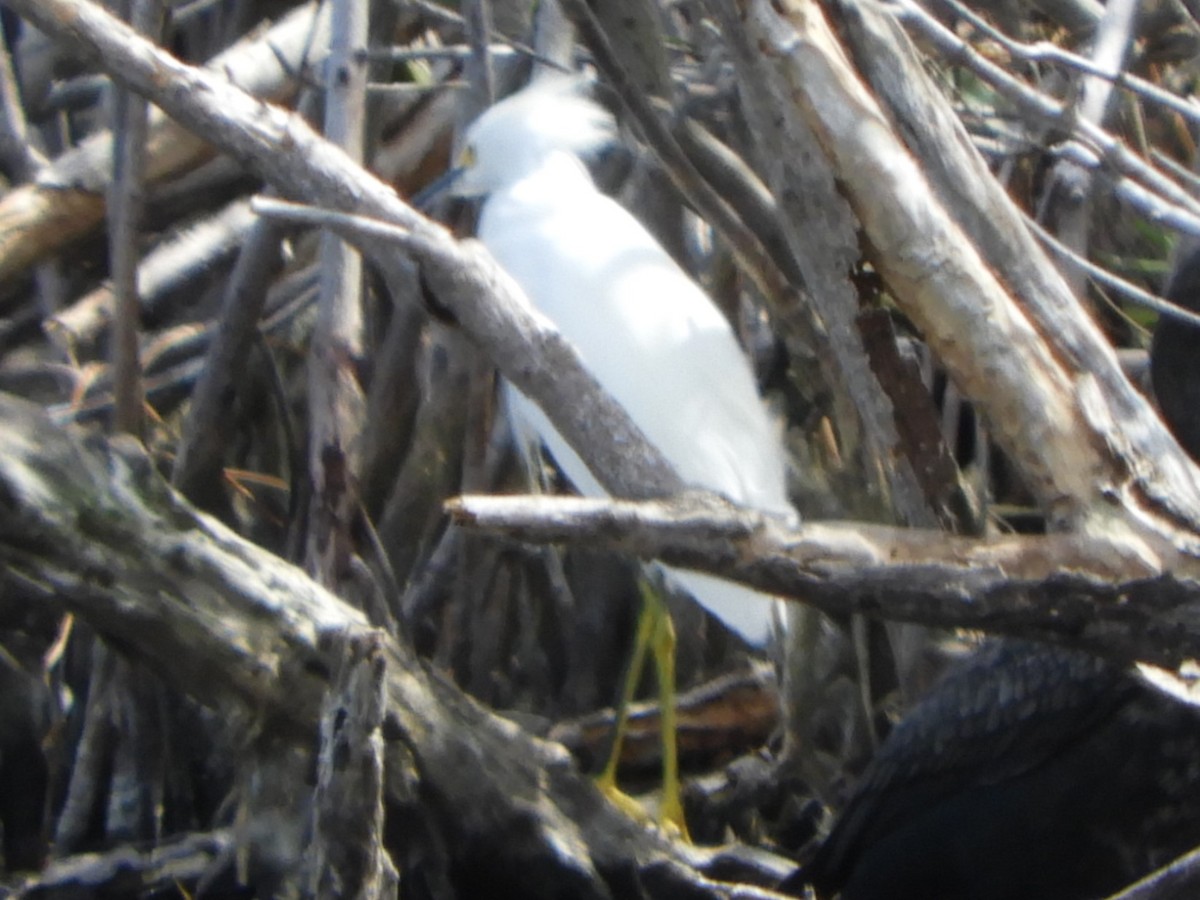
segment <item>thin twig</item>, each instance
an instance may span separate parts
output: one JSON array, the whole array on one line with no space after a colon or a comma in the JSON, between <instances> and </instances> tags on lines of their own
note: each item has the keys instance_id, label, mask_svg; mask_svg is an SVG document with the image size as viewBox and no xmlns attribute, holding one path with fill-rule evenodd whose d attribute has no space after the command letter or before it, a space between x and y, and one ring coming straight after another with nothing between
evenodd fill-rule
<instances>
[{"instance_id":1,"label":"thin twig","mask_svg":"<svg viewBox=\"0 0 1200 900\"><path fill-rule=\"evenodd\" d=\"M140 238L146 165L149 108L146 100L126 88L118 87L115 92L112 118L114 139L113 180L109 202L110 250L113 289L116 303L113 344L111 353L114 376L114 430L140 436L143 429L144 388L142 384L139 354L140 302L138 297L137 270L140 259ZM165 10L157 0L131 0L130 21L136 31L155 42L163 29Z\"/></svg>"}]
</instances>

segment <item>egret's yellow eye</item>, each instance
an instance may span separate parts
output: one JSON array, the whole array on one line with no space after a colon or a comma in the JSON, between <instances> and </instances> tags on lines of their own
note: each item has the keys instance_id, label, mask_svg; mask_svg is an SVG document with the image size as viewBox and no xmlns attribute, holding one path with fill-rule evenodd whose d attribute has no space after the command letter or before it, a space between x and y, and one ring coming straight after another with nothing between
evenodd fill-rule
<instances>
[{"instance_id":1,"label":"egret's yellow eye","mask_svg":"<svg viewBox=\"0 0 1200 900\"><path fill-rule=\"evenodd\" d=\"M477 160L475 149L473 145L469 144L463 147L458 154L457 168L470 168L474 166Z\"/></svg>"}]
</instances>

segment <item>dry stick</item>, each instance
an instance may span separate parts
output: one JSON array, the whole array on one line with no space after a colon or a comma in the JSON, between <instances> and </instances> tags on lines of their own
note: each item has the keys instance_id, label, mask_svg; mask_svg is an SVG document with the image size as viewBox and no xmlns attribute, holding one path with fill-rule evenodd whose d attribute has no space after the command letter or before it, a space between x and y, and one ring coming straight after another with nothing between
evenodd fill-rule
<instances>
[{"instance_id":1,"label":"dry stick","mask_svg":"<svg viewBox=\"0 0 1200 900\"><path fill-rule=\"evenodd\" d=\"M1114 274L1071 250L1032 219L1027 217L1026 223L1031 233L1035 235L1050 252L1080 270L1103 287L1111 291L1158 313L1200 327L1200 313L1185 309L1146 291L1129 281Z\"/></svg>"},{"instance_id":2,"label":"dry stick","mask_svg":"<svg viewBox=\"0 0 1200 900\"><path fill-rule=\"evenodd\" d=\"M44 156L32 143L33 136L29 133L18 82L13 67L7 39L8 35L0 47L0 155L14 183L21 184L33 181L48 162ZM51 262L38 267L35 276L38 311L41 317L45 317L61 306L67 296L68 286L58 263Z\"/></svg>"},{"instance_id":3,"label":"dry stick","mask_svg":"<svg viewBox=\"0 0 1200 900\"><path fill-rule=\"evenodd\" d=\"M1097 168L1112 169L1111 177L1120 190L1122 183L1130 183L1125 199L1152 221L1163 222L1167 216L1176 216L1169 223L1171 227L1200 235L1200 202L1170 176L1139 157L1106 131L1084 120L1068 121L1067 111L1060 102L1037 91L979 53L912 0L894 0L904 21L919 29L922 36L950 59L969 68L1011 102L1023 116L1048 128L1063 129L1073 126L1075 140L1059 152L1076 154L1078 162ZM863 20L880 19L877 9L868 11L858 0L838 0L837 6L859 10ZM885 82L872 78L875 89L887 94ZM869 65L868 59L860 54L858 60L860 67ZM879 61L879 69L886 70L885 61Z\"/></svg>"},{"instance_id":4,"label":"dry stick","mask_svg":"<svg viewBox=\"0 0 1200 900\"><path fill-rule=\"evenodd\" d=\"M194 281L232 257L248 240L255 221L247 198L238 198L206 218L168 235L142 258L137 273L137 293L143 316L159 313L163 297L190 281ZM114 305L112 285L105 283L97 287L56 314L47 327L48 335L63 349L89 347L95 344L112 320Z\"/></svg>"},{"instance_id":5,"label":"dry stick","mask_svg":"<svg viewBox=\"0 0 1200 900\"><path fill-rule=\"evenodd\" d=\"M16 182L28 182L46 163L46 159L31 145L26 118L19 94L19 89L3 29L0 25L0 159L8 175Z\"/></svg>"},{"instance_id":6,"label":"dry stick","mask_svg":"<svg viewBox=\"0 0 1200 900\"><path fill-rule=\"evenodd\" d=\"M479 662L478 654L493 652L502 645L491 632L483 639L480 631L491 631L476 614L492 605L487 593L495 577L496 545L469 536L458 544L459 557L449 599L444 611L440 642L435 657L450 664L463 646L469 647L473 658L468 665L473 677L465 687L477 696L487 696L481 682L495 672L493 661ZM496 389L495 370L490 361L476 353L459 335L450 334L440 344L461 369L466 382L462 398L454 404L462 410L461 461L456 485L449 490L464 493L487 490L495 479L489 479L487 469L491 415ZM482 113L495 101L497 77L488 50L488 40L493 30L489 0L469 0L462 4L465 37L472 50L462 69L469 86L459 110L460 121Z\"/></svg>"},{"instance_id":7,"label":"dry stick","mask_svg":"<svg viewBox=\"0 0 1200 900\"><path fill-rule=\"evenodd\" d=\"M741 509L711 495L694 493L671 499L638 503L580 498L475 496L454 499L447 507L458 524L538 543L599 543L625 553L710 572L777 595L800 598L831 614L864 613L899 621L968 628L1085 648L1124 662L1143 660L1172 668L1200 655L1200 628L1196 627L1200 588L1195 581L1161 574L1130 545L1089 536L1066 534L978 539L954 537L926 530L836 522L807 523L791 529L756 511Z\"/></svg>"},{"instance_id":8,"label":"dry stick","mask_svg":"<svg viewBox=\"0 0 1200 900\"><path fill-rule=\"evenodd\" d=\"M759 48L721 1L709 4L730 36L728 44L744 90L740 101L761 148L760 166L779 205L779 228L791 257L801 268L823 331L815 347L833 360L825 365L832 391L840 442L859 464L863 487L850 503L867 518L930 526L935 520L922 490L900 441L893 407L870 364L856 320L859 310L859 290L850 278L862 252L853 210L838 188L830 161L824 159L812 129L797 120L778 116L778 105L790 103L790 97L762 88L763 57ZM794 321L798 313L792 312L785 321Z\"/></svg>"},{"instance_id":9,"label":"dry stick","mask_svg":"<svg viewBox=\"0 0 1200 900\"><path fill-rule=\"evenodd\" d=\"M268 219L255 219L244 241L235 267L224 287L221 310L202 373L193 391L171 476L173 484L194 503L206 510L220 512L228 509L229 498L222 479L226 449L232 434L233 422L230 407L244 378L273 280L283 266L283 242L287 229ZM298 498L305 493L296 488L303 466L290 464L292 525L296 525ZM298 103L299 115L309 117L316 105L316 93L310 90L303 92ZM303 452L289 443L289 459L294 461ZM245 204L250 217L249 201L236 201Z\"/></svg>"},{"instance_id":10,"label":"dry stick","mask_svg":"<svg viewBox=\"0 0 1200 900\"><path fill-rule=\"evenodd\" d=\"M984 38L999 45L1015 59L1032 63L1053 63L1110 82L1115 86L1125 89L1151 102L1179 114L1195 124L1200 124L1200 108L1190 98L1178 96L1131 72L1121 69L1113 70L1067 50L1047 40L1029 44L1013 39L958 0L944 0L950 10L967 22Z\"/></svg>"},{"instance_id":11,"label":"dry stick","mask_svg":"<svg viewBox=\"0 0 1200 900\"><path fill-rule=\"evenodd\" d=\"M135 848L125 842L104 852L95 852L65 862L57 852L55 861L38 874L23 876L19 887L10 895L14 900L50 896L98 896L125 893L143 896L180 891L181 886L197 882L202 886L206 877L210 878L221 871L222 858L227 858L235 846L236 837L231 828L206 832L195 832L175 837L155 848ZM202 889L195 891L195 896L205 896L206 892Z\"/></svg>"},{"instance_id":12,"label":"dry stick","mask_svg":"<svg viewBox=\"0 0 1200 900\"><path fill-rule=\"evenodd\" d=\"M139 358L140 304L138 296L137 273L140 256L140 235L144 204L144 187L148 125L148 105L145 99L120 86L115 89L112 115L113 147L113 178L108 207L111 279L117 308L111 354L114 379L114 430L142 437L144 423L143 405L145 401ZM129 14L132 27L151 41L157 41L163 27L163 9L158 0L131 0Z\"/></svg>"},{"instance_id":13,"label":"dry stick","mask_svg":"<svg viewBox=\"0 0 1200 900\"><path fill-rule=\"evenodd\" d=\"M306 529L305 567L319 583L338 593L350 593L354 551L353 525L360 511L359 481L366 398L358 377L364 353L363 262L358 251L333 232L322 233L317 265L320 279L317 319L308 355L309 418L308 471L311 487ZM383 847L383 764L380 728L386 705L382 640L347 641L343 648L343 668L327 702L323 718L321 762L315 800L313 833L306 852L309 861L307 886L313 897L381 898L396 891L396 873ZM366 0L332 0L329 54L325 62L325 137L360 165L364 160L368 39L371 3Z\"/></svg>"},{"instance_id":14,"label":"dry stick","mask_svg":"<svg viewBox=\"0 0 1200 900\"><path fill-rule=\"evenodd\" d=\"M258 322L262 315L271 280L282 264L281 243L285 230L272 220L255 220L248 236L238 241L243 250L225 288L220 315L203 373L193 392L172 475L173 483L200 507L217 513L228 507L228 496L222 481L224 454L234 423L229 410L250 359ZM369 466L368 475L379 471L381 458L407 445L393 430L393 401L412 385L379 380L382 374L396 374L386 365L381 368L376 360L371 389L376 396L377 415L366 415L369 426L363 464ZM56 320L79 338L92 337L101 317L98 298L91 303L65 312ZM307 476L307 468L294 459L304 451L292 448L288 472L292 482L290 519L297 524L302 517L295 515L308 493L297 482ZM166 244L148 257L138 283L161 281L150 274L160 266L149 266L151 258L187 253L194 260L202 255L200 248L192 249L188 232L180 236L178 249ZM424 312L407 304L393 316L389 334L408 328L415 341ZM316 92L306 90L298 104L301 115L311 118ZM385 178L397 168L394 161L376 161ZM396 297L414 296L420 291L400 289L388 282ZM254 220L247 200L239 200L233 205ZM177 272L180 263L164 258L162 268ZM196 227L197 236L211 233L214 223ZM227 239L214 237L209 254ZM383 495L364 485L366 498ZM411 264L403 277L414 283ZM386 436L380 439L380 429L386 429Z\"/></svg>"},{"instance_id":15,"label":"dry stick","mask_svg":"<svg viewBox=\"0 0 1200 900\"><path fill-rule=\"evenodd\" d=\"M496 88L489 41L492 30L492 19L489 4L481 0L470 0L465 5L464 22L470 53L465 63L468 81L481 107L485 108L495 101Z\"/></svg>"},{"instance_id":16,"label":"dry stick","mask_svg":"<svg viewBox=\"0 0 1200 900\"><path fill-rule=\"evenodd\" d=\"M384 743L381 730L387 707L386 674L386 648L380 632L349 632L335 637L334 648L340 647L342 660L323 708L321 719L321 740L312 823L313 836L307 852L308 892L313 898L351 898L355 900L379 900L397 896L397 874L383 847L384 817Z\"/></svg>"},{"instance_id":17,"label":"dry stick","mask_svg":"<svg viewBox=\"0 0 1200 900\"><path fill-rule=\"evenodd\" d=\"M409 266L407 271L399 269L387 282L387 290L395 301L386 332L373 356L373 371L367 398L367 419L369 426L365 433L360 478L361 493L369 518L379 523L389 485L394 480L402 453L407 454L413 439L414 422L422 400L416 365L422 342L427 314L419 305L402 299L419 295L420 288L415 267Z\"/></svg>"},{"instance_id":18,"label":"dry stick","mask_svg":"<svg viewBox=\"0 0 1200 900\"><path fill-rule=\"evenodd\" d=\"M902 0L901 19L922 31L947 57L979 74L1035 121L1043 124L1066 115L1056 101L1041 95L987 59L915 4ZM1189 209L1148 188L1128 174L1109 175L1115 195L1154 223L1200 238L1200 210ZM1200 316L1146 292L1110 273L1102 273L1082 259L1072 259L1072 265L1082 268L1110 290L1159 313L1200 324ZM1046 292L1036 285L1039 265L1006 266L1003 259L997 261L1018 294L1035 297ZM974 189L983 184L988 191L998 188L982 168L971 173L952 172L940 180L943 193L957 183ZM880 46L876 43L859 54L860 65L873 58L885 77L872 79L877 92L894 80L895 61L870 52ZM1079 165L1100 170L1094 155L1076 140L1057 152ZM940 167L954 169L952 154L924 153L923 166L936 179ZM961 206L958 210L967 214L977 241L983 237L978 226L1005 221L990 215L982 204L984 215L971 217L969 207ZM1056 243L1051 235L1038 232L1038 238L1057 252L1070 258L1071 250ZM1192 119L1200 119L1200 108L1178 97L1170 97L1177 103L1168 105L1178 113L1178 105L1186 106ZM911 122L921 121L926 127L909 131L917 137L932 132L927 115L910 115ZM959 15L973 17L969 20L978 29L987 25L959 4L954 4ZM1165 103L1168 95L1156 88L1154 102ZM1012 256L1030 260L1027 249L1018 248ZM984 239L981 245L986 254L998 241ZM1008 40L1002 45L1016 54L1019 46ZM1003 35L991 28L986 34L1000 41ZM1185 179L1188 172L1171 172L1176 181ZM1020 232L1010 230L1010 243L1020 240ZM895 108L900 91L887 97ZM1124 85L1128 79L1120 72L1117 83ZM1029 51L1029 57L1035 59L1044 54ZM1074 60L1075 67L1082 68L1083 60Z\"/></svg>"},{"instance_id":19,"label":"dry stick","mask_svg":"<svg viewBox=\"0 0 1200 900\"><path fill-rule=\"evenodd\" d=\"M224 454L233 423L231 406L248 364L259 322L267 301L270 282L282 267L282 241L285 229L270 221L258 220L251 228L224 290L221 313L206 357L204 371L193 391L172 473L172 483L203 510L218 511L227 507L227 496L222 483Z\"/></svg>"},{"instance_id":20,"label":"dry stick","mask_svg":"<svg viewBox=\"0 0 1200 900\"><path fill-rule=\"evenodd\" d=\"M705 180L722 196L726 198L750 230L760 238L766 251L789 279L800 281L804 278L794 257L788 249L780 224L780 211L775 198L756 172L732 149L722 142L694 118L682 118L673 125L672 134Z\"/></svg>"},{"instance_id":21,"label":"dry stick","mask_svg":"<svg viewBox=\"0 0 1200 900\"><path fill-rule=\"evenodd\" d=\"M216 326L191 323L172 327L156 333L143 354L144 380L148 396L170 413L182 400L186 392L198 379L205 367L204 356ZM300 269L275 283L267 286L266 317L262 324L263 334L270 334L294 328L296 317L315 304L316 288L316 263ZM102 420L112 411L111 376L109 370L91 371L85 379L72 367L79 385L72 399L49 407L50 415L58 422L88 422ZM289 468L298 472L304 465L293 462Z\"/></svg>"},{"instance_id":22,"label":"dry stick","mask_svg":"<svg viewBox=\"0 0 1200 900\"><path fill-rule=\"evenodd\" d=\"M83 722L69 775L66 793L55 826L54 843L57 853L72 853L93 826L92 818L99 800L104 794L110 752L116 738L112 710L112 700L106 688L114 681L109 675L115 658L102 642L97 641L89 675L90 690L83 711Z\"/></svg>"},{"instance_id":23,"label":"dry stick","mask_svg":"<svg viewBox=\"0 0 1200 900\"><path fill-rule=\"evenodd\" d=\"M308 356L310 427L308 467L312 490L307 522L306 568L324 585L335 591L346 572L353 546L350 531L359 508L358 479L366 399L358 379L363 356L362 258L336 234L323 234L319 253L320 295L317 320ZM364 151L369 3L358 0L339 0L330 4L332 21L328 58L325 63L325 136L354 162L361 165Z\"/></svg>"},{"instance_id":24,"label":"dry stick","mask_svg":"<svg viewBox=\"0 0 1200 900\"><path fill-rule=\"evenodd\" d=\"M1093 52L1095 65L1111 77L1086 76L1080 87L1081 95L1075 113L1081 121L1102 127L1109 114L1113 92L1111 76L1122 69L1134 38L1133 31L1138 5L1137 0L1110 0L1100 24ZM1093 175L1091 169L1066 160L1060 160L1052 171L1038 219L1042 221L1052 221L1060 241L1076 254L1086 257L1092 223ZM1086 294L1086 274L1068 263L1064 274L1073 292L1082 299Z\"/></svg>"},{"instance_id":25,"label":"dry stick","mask_svg":"<svg viewBox=\"0 0 1200 900\"><path fill-rule=\"evenodd\" d=\"M110 354L114 385L113 432L144 439L145 397L139 350L141 323L137 281L144 202L148 105L145 99L118 85L112 103L113 175L108 204L110 270L116 304L113 339ZM109 718L113 741L96 750L108 772L100 775L109 794L104 823L105 835L149 839L162 829L158 811L163 808L162 684L138 677L130 661L99 641L93 646L94 662L90 688L109 702L89 707L88 714ZM129 0L125 7L133 28L152 42L159 40L165 22L161 0ZM129 727L116 727L121 721Z\"/></svg>"}]
</instances>

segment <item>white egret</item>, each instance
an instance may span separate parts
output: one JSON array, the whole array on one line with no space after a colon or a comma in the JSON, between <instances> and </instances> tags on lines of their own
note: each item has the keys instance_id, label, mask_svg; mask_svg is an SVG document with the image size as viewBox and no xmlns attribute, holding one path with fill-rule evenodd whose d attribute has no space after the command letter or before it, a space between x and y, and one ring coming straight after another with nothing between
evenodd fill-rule
<instances>
[{"instance_id":1,"label":"white egret","mask_svg":"<svg viewBox=\"0 0 1200 900\"><path fill-rule=\"evenodd\" d=\"M597 151L616 137L613 119L603 108L581 94L577 80L552 78L539 81L484 112L467 131L454 190L459 196L485 196L477 236L541 311L576 348L588 368L688 484L715 491L746 506L793 517L785 486L785 456L780 433L760 398L749 363L724 315L633 215L597 189L579 156ZM755 646L765 645L777 619L777 601L751 589L699 573L669 569L671 575L709 611ZM518 438L540 440L575 487L584 495L605 496L602 485L535 404L507 384L507 402ZM663 816L681 816L673 772L668 770ZM670 700L664 700L663 732L669 732ZM674 679L660 655L660 682ZM653 639L655 626L642 626L640 640Z\"/></svg>"}]
</instances>

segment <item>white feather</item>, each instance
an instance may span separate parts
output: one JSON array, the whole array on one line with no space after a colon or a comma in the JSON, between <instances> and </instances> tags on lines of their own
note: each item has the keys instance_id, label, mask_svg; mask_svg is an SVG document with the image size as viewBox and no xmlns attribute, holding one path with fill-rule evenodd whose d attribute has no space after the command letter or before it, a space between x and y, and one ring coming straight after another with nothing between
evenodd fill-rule
<instances>
[{"instance_id":1,"label":"white feather","mask_svg":"<svg viewBox=\"0 0 1200 900\"><path fill-rule=\"evenodd\" d=\"M459 196L482 196L511 184L537 171L549 155L560 152L586 157L613 141L616 133L615 121L608 112L583 94L587 84L576 77L545 77L490 108L475 121L467 132L461 154L463 165L452 191Z\"/></svg>"},{"instance_id":2,"label":"white feather","mask_svg":"<svg viewBox=\"0 0 1200 900\"><path fill-rule=\"evenodd\" d=\"M597 190L576 154L593 148L612 133L610 118L597 105L573 92L537 85L491 108L466 134L475 165L468 187L488 194L477 235L533 302L576 347L586 365L688 484L716 491L738 502L780 515L794 515L785 490L785 458L778 431L758 395L751 369L724 315L631 214ZM711 612L750 641L760 645L768 639L775 617L773 598L697 572L671 572ZM507 401L517 431L536 435L578 490L585 495L603 496L602 486L536 405L507 385Z\"/></svg>"}]
</instances>

